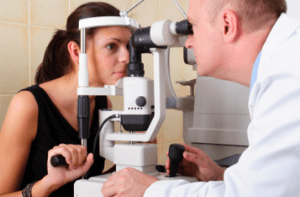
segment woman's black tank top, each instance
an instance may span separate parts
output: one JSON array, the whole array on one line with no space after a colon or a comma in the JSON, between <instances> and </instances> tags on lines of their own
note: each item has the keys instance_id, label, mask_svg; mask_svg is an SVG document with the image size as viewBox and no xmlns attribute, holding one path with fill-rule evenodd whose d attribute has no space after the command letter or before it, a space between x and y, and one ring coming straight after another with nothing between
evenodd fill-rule
<instances>
[{"instance_id":1,"label":"woman's black tank top","mask_svg":"<svg viewBox=\"0 0 300 197\"><path fill-rule=\"evenodd\" d=\"M78 132L73 128L61 114L55 106L45 91L37 85L34 85L20 91L30 91L34 96L38 105L38 124L36 138L32 143L27 165L22 183L22 189L31 182L41 180L47 173L47 161L48 151L54 147L62 143L67 144L80 144L80 140L78 136ZM98 124L98 110L107 108L107 96L98 96L95 100L95 107L90 133L90 137L88 141L88 151L92 153L93 144L96 133L99 127ZM89 176L94 176L99 175L102 173L104 166L104 158L100 157L98 151L94 157L94 163L90 170ZM75 180L65 185L50 195L50 196L61 197L73 197L73 187Z\"/></svg>"}]
</instances>

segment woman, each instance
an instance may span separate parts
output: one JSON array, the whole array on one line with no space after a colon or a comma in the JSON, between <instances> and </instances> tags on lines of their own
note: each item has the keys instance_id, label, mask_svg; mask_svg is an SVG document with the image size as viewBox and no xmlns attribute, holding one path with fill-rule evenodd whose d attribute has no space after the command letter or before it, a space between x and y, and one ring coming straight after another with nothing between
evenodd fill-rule
<instances>
[{"instance_id":1,"label":"woman","mask_svg":"<svg viewBox=\"0 0 300 197\"><path fill-rule=\"evenodd\" d=\"M76 9L68 18L66 31L58 30L49 44L46 50L43 61L39 67L35 79L37 84L21 91L15 95L11 102L0 133L0 197L10 196L14 197L29 196L73 196L73 187L74 181L88 171L91 166L90 175L93 176L101 174L104 166L104 158L86 154L87 150L81 145L78 137L77 114L77 95L80 43L80 33L78 29L79 19L98 16L119 16L119 10L106 3L87 3ZM127 27L120 27L112 26L91 29L87 30L86 51L88 55L89 86L100 87L107 85L114 85L118 80L126 75L126 66L129 61L129 54L127 47L131 33ZM98 127L98 110L102 108L111 108L111 102L105 97L90 96L91 116L90 120L91 130L91 135L90 139L93 140ZM64 155L69 166L53 168L49 163L49 159L56 154ZM89 146L87 151L91 152L91 146ZM92 141L87 144L92 145Z\"/></svg>"}]
</instances>

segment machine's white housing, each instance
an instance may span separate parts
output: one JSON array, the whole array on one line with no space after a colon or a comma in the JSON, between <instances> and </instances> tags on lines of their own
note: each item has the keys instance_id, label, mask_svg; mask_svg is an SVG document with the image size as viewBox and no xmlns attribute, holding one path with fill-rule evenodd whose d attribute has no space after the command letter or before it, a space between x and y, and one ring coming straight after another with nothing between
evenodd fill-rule
<instances>
[{"instance_id":1,"label":"machine's white housing","mask_svg":"<svg viewBox=\"0 0 300 197\"><path fill-rule=\"evenodd\" d=\"M78 77L78 89L77 94L85 96L90 95L124 95L125 111L101 111L99 115L99 125L109 116L113 114L118 116L116 118L109 121L103 126L100 136L99 145L100 155L116 163L118 171L126 167L132 167L149 174L156 175L158 174L155 168L157 161L157 147L153 144L115 144L115 141L144 141L154 140L165 118L165 87L160 85L164 83L165 61L165 50L153 49L155 74L154 84L152 80L141 77L126 77L118 81L116 85L112 86L106 86L102 88L96 87L88 87L89 83L87 61L87 56L85 53L85 28L108 26L122 26L129 27L132 31L136 30L139 26L136 21L125 16L126 17L97 17L84 19L80 20L79 25L81 33L81 46L80 63ZM155 115L146 133L142 134L114 133L114 126L112 121L120 121L120 115L137 115L152 114L151 106L155 106ZM100 191L103 181L103 177L98 178L91 178L88 180L80 180L76 181L74 186L75 196L85 196L94 190L93 196L102 196ZM140 107L135 103L135 99L140 96L146 97L146 106ZM99 180L95 186L93 179Z\"/></svg>"},{"instance_id":2,"label":"machine's white housing","mask_svg":"<svg viewBox=\"0 0 300 197\"><path fill-rule=\"evenodd\" d=\"M145 134L137 133L115 133L113 121L120 121L118 117L112 120L107 122L103 127L99 137L100 143L99 151L101 156L112 161L116 164L117 171L121 170L127 167L131 167L151 175L159 175L155 168L155 164L157 163L157 148L156 144L115 144L115 141L145 141L154 140L164 120L166 112L166 95L164 83L166 79L164 79L166 67L166 60L167 49L151 49L154 59L154 93L153 90L153 81L145 78L136 78L126 77L122 79L123 83L118 83L124 85L123 94L134 98L136 94L140 95L139 91L142 87L141 93L148 97L149 103L155 94L154 103L155 107L154 110L155 114L148 129ZM86 196L93 197L102 197L101 190L102 185L110 175L103 175L105 176L92 177L88 180L84 179L76 181L74 187L74 195L77 197L82 197ZM99 123L101 124L103 120L113 114L118 114L118 115L130 113L131 115L134 111L126 109L123 111L100 111ZM82 93L86 94L90 91L88 87L82 87L77 89ZM101 93L101 89L105 92L111 92L103 89L110 89L113 86L106 86L104 88L97 88L97 94ZM129 102L124 99L128 104L124 104L124 106L130 107L135 104L130 101ZM138 90L136 86L141 86ZM148 93L152 91L152 96ZM195 177L194 179L189 179L196 181Z\"/></svg>"},{"instance_id":3,"label":"machine's white housing","mask_svg":"<svg viewBox=\"0 0 300 197\"><path fill-rule=\"evenodd\" d=\"M151 114L152 112L151 106L155 105L154 104L154 94L153 96L154 90L154 85L153 80L142 77L126 77L124 81L124 94L123 92L124 98L124 108L123 113L128 115L133 114ZM133 97L135 98L139 97L140 96L147 98L145 107L138 107L134 99L128 99Z\"/></svg>"},{"instance_id":4,"label":"machine's white housing","mask_svg":"<svg viewBox=\"0 0 300 197\"><path fill-rule=\"evenodd\" d=\"M109 26L122 26L129 27L133 33L138 27L139 29L139 25L135 20L128 17L120 17L114 16L110 16L108 17L95 17L83 19L82 18L79 22L79 29L88 28L98 27Z\"/></svg>"},{"instance_id":5,"label":"machine's white housing","mask_svg":"<svg viewBox=\"0 0 300 197\"><path fill-rule=\"evenodd\" d=\"M189 125L184 133L184 141L188 144L200 148L213 159L217 160L237 154L241 154L248 146L247 130L250 120L247 106L249 92L249 88L232 82L205 77L198 76L197 80L194 112L193 115L193 123Z\"/></svg>"}]
</instances>

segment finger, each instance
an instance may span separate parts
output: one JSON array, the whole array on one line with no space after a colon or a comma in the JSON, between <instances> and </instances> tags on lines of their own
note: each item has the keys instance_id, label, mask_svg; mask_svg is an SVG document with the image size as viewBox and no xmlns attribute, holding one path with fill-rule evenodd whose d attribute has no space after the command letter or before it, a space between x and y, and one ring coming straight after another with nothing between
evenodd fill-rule
<instances>
[{"instance_id":1,"label":"finger","mask_svg":"<svg viewBox=\"0 0 300 197\"><path fill-rule=\"evenodd\" d=\"M48 151L48 161L50 162L51 157L55 155L59 155L59 154L63 156L65 159L67 163L67 164L71 164L72 162L72 156L70 152L64 147L57 147Z\"/></svg>"},{"instance_id":2,"label":"finger","mask_svg":"<svg viewBox=\"0 0 300 197\"><path fill-rule=\"evenodd\" d=\"M203 154L201 153L205 153L199 149L182 143L179 144L182 145L185 147L185 151L186 151L197 154L198 155Z\"/></svg>"},{"instance_id":3,"label":"finger","mask_svg":"<svg viewBox=\"0 0 300 197\"><path fill-rule=\"evenodd\" d=\"M113 179L112 180L110 176L107 181L104 182L102 188L106 189L107 188L114 186L116 182L117 181Z\"/></svg>"},{"instance_id":4,"label":"finger","mask_svg":"<svg viewBox=\"0 0 300 197\"><path fill-rule=\"evenodd\" d=\"M65 157L66 161L69 165L69 167L72 167L72 169L75 164L76 164L77 160L77 155L73 155L75 154L75 151L72 145L68 144L59 144L59 146L54 150L59 151L61 151L61 154Z\"/></svg>"},{"instance_id":5,"label":"finger","mask_svg":"<svg viewBox=\"0 0 300 197\"><path fill-rule=\"evenodd\" d=\"M72 165L75 166L80 166L84 164L86 160L87 154L87 150L85 146L77 145L66 145L68 146L64 146L69 149L69 150L72 154Z\"/></svg>"},{"instance_id":6,"label":"finger","mask_svg":"<svg viewBox=\"0 0 300 197\"><path fill-rule=\"evenodd\" d=\"M111 180L115 178L116 177L118 177L121 171L117 171L119 172L113 172L111 176L109 176L108 180Z\"/></svg>"},{"instance_id":7,"label":"finger","mask_svg":"<svg viewBox=\"0 0 300 197\"><path fill-rule=\"evenodd\" d=\"M70 146L70 145L66 147L71 154L72 158L71 157L72 161L72 164L71 162L70 169L71 169L75 166L77 166L78 160L78 155L77 148L73 146Z\"/></svg>"},{"instance_id":8,"label":"finger","mask_svg":"<svg viewBox=\"0 0 300 197\"><path fill-rule=\"evenodd\" d=\"M199 166L203 165L204 159L204 158L196 154L190 152L186 152L186 150L183 154L183 157L188 161L194 163L198 166Z\"/></svg>"},{"instance_id":9,"label":"finger","mask_svg":"<svg viewBox=\"0 0 300 197\"><path fill-rule=\"evenodd\" d=\"M87 156L86 161L82 166L79 166L72 170L72 174L76 177L79 177L86 173L90 168L92 165L94 161L93 156L93 154L91 153Z\"/></svg>"},{"instance_id":10,"label":"finger","mask_svg":"<svg viewBox=\"0 0 300 197\"><path fill-rule=\"evenodd\" d=\"M169 157L166 161L165 166L166 169L169 169L170 163Z\"/></svg>"},{"instance_id":11,"label":"finger","mask_svg":"<svg viewBox=\"0 0 300 197\"><path fill-rule=\"evenodd\" d=\"M105 187L107 188L102 187L101 189L101 193L102 193L104 197L111 197L116 195L117 193L116 189L114 189L116 188L112 186L110 187Z\"/></svg>"},{"instance_id":12,"label":"finger","mask_svg":"<svg viewBox=\"0 0 300 197\"><path fill-rule=\"evenodd\" d=\"M85 146L77 145L73 148L76 148L77 152L77 161L76 165L79 166L83 165L85 163L87 155L87 150Z\"/></svg>"},{"instance_id":13,"label":"finger","mask_svg":"<svg viewBox=\"0 0 300 197\"><path fill-rule=\"evenodd\" d=\"M57 146L54 147L65 147L67 145L62 143Z\"/></svg>"},{"instance_id":14,"label":"finger","mask_svg":"<svg viewBox=\"0 0 300 197\"><path fill-rule=\"evenodd\" d=\"M116 181L114 180L108 179L108 180L104 182L102 187L104 188L108 188L113 186L114 184L115 186Z\"/></svg>"},{"instance_id":15,"label":"finger","mask_svg":"<svg viewBox=\"0 0 300 197\"><path fill-rule=\"evenodd\" d=\"M105 181L101 189L101 193L102 193L104 197L109 197L113 196L117 194L117 192L114 185L114 181L107 180L106 183Z\"/></svg>"},{"instance_id":16,"label":"finger","mask_svg":"<svg viewBox=\"0 0 300 197\"><path fill-rule=\"evenodd\" d=\"M86 156L86 161L85 162L82 166L83 170L86 172L89 170L92 165L94 161L94 157L92 153L89 153L87 157Z\"/></svg>"}]
</instances>

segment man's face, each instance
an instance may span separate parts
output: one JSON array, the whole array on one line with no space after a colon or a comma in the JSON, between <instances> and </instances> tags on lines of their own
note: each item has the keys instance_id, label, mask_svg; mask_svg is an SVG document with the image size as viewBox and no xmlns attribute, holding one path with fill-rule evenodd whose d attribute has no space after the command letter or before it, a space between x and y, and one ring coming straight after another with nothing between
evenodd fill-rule
<instances>
[{"instance_id":1,"label":"man's face","mask_svg":"<svg viewBox=\"0 0 300 197\"><path fill-rule=\"evenodd\" d=\"M206 7L205 0L190 0L188 11L188 18L189 22L193 25L193 30L194 34L189 36L185 43L185 47L194 49L194 54L196 59L197 65L197 71L199 75L204 76L209 76L218 77L221 71L220 68L220 64L221 64L220 60L222 60L221 54L222 42L221 31L216 28L218 27L217 23L211 26L210 22L207 9Z\"/></svg>"}]
</instances>

